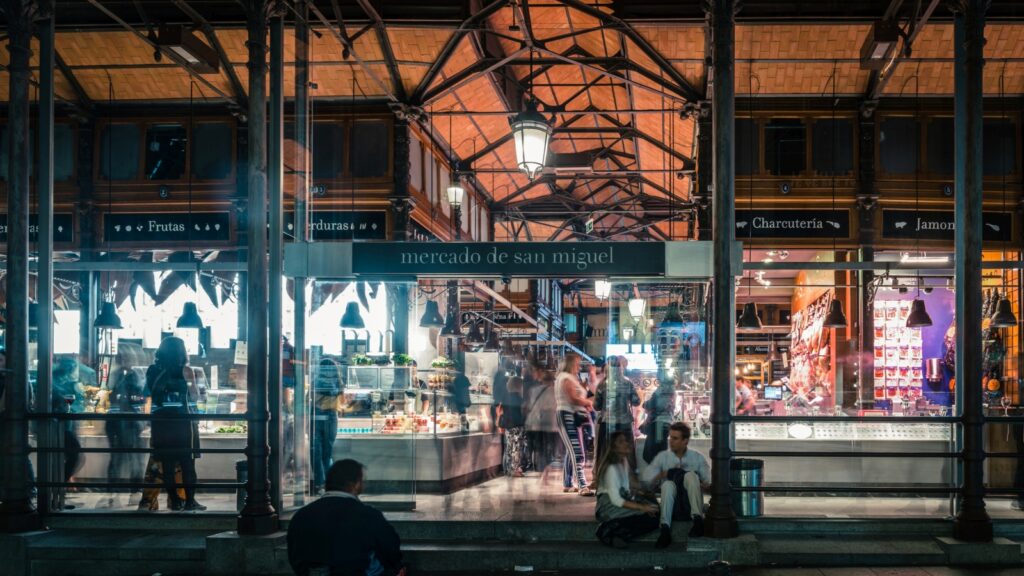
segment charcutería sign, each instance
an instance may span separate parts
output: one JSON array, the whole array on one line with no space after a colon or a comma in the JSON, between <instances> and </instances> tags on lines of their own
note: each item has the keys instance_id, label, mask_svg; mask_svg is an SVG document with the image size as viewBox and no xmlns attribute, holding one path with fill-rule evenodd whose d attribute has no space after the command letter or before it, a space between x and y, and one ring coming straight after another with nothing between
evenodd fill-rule
<instances>
[{"instance_id":1,"label":"charcuter\u00eda sign","mask_svg":"<svg viewBox=\"0 0 1024 576\"><path fill-rule=\"evenodd\" d=\"M469 273L478 274L547 276L570 275L622 275L655 276L664 274L665 244L640 242L534 243L408 243L367 243L353 245L353 271L358 274L448 274Z\"/></svg>"},{"instance_id":2,"label":"charcuter\u00eda sign","mask_svg":"<svg viewBox=\"0 0 1024 576\"><path fill-rule=\"evenodd\" d=\"M753 238L848 238L850 234L850 222L849 211L843 210L830 211L814 210L736 210L736 239Z\"/></svg>"}]
</instances>

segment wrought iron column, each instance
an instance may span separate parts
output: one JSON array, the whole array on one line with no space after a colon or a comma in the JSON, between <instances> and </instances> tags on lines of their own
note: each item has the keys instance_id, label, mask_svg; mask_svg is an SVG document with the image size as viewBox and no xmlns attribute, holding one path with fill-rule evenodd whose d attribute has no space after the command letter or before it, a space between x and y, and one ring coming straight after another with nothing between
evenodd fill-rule
<instances>
[{"instance_id":1,"label":"wrought iron column","mask_svg":"<svg viewBox=\"0 0 1024 576\"><path fill-rule=\"evenodd\" d=\"M6 368L3 372L5 405L2 420L4 473L3 500L0 504L0 529L6 532L22 532L41 528L41 519L30 500L28 424L27 415L29 392L29 322L28 313L29 291L29 195L30 191L29 118L29 96L31 41L33 23L37 15L38 3L30 0L6 0L3 5L7 22L9 61L9 149L7 206L8 222L6 291L7 311Z\"/></svg>"},{"instance_id":2,"label":"wrought iron column","mask_svg":"<svg viewBox=\"0 0 1024 576\"><path fill-rule=\"evenodd\" d=\"M394 124L393 155L393 191L390 199L391 205L392 228L391 241L407 241L408 237L410 213L413 206L409 191L410 168L410 134L408 118L403 113L396 116ZM388 291L389 305L393 330L391 348L394 353L408 353L409 311L409 284L400 284Z\"/></svg>"},{"instance_id":3,"label":"wrought iron column","mask_svg":"<svg viewBox=\"0 0 1024 576\"><path fill-rule=\"evenodd\" d=\"M246 452L248 468L245 505L238 519L238 532L245 534L266 534L278 530L278 516L271 503L268 471L268 335L267 285L268 281L267 244L267 101L266 88L267 66L267 25L273 3L266 0L248 0L245 4L247 14L249 91L248 200L248 236L247 289L248 347L247 380L248 399L247 418L248 423Z\"/></svg>"},{"instance_id":4,"label":"wrought iron column","mask_svg":"<svg viewBox=\"0 0 1024 576\"><path fill-rule=\"evenodd\" d=\"M874 241L878 194L875 181L875 102L862 102L858 124L859 151L858 166L858 193L857 202L859 226L859 257L862 262L874 261ZM874 279L874 272L870 270L863 270L858 273L859 323L859 358L858 367L859 373L858 386L854 400L857 408L867 402L873 403L874 337L874 329L872 293L870 287ZM845 387L843 407L850 407L849 396L850 387Z\"/></svg>"},{"instance_id":5,"label":"wrought iron column","mask_svg":"<svg viewBox=\"0 0 1024 576\"><path fill-rule=\"evenodd\" d=\"M713 186L713 156L715 148L714 144L711 108L710 102L704 101L700 105L697 115L698 134L697 151L697 170L694 195L694 200L697 204L697 214L698 240L705 241L712 241L712 203L711 199Z\"/></svg>"},{"instance_id":6,"label":"wrought iron column","mask_svg":"<svg viewBox=\"0 0 1024 576\"><path fill-rule=\"evenodd\" d=\"M296 17L294 26L295 46L295 80L294 129L296 157L294 161L295 171L293 237L296 242L306 242L308 226L309 170L310 163L308 147L309 137L309 44L308 7L305 0L298 0L295 4ZM306 487L306 464L309 447L307 435L306 382L307 371L305 330L306 320L306 294L307 278L297 276L293 281L294 309L294 364L295 385L293 395L294 420L293 449L295 473L294 505L303 505Z\"/></svg>"},{"instance_id":7,"label":"wrought iron column","mask_svg":"<svg viewBox=\"0 0 1024 576\"><path fill-rule=\"evenodd\" d=\"M53 146L54 110L55 21L52 12L39 25L40 62L38 103L39 109L38 178L37 185L39 213L38 218L38 246L37 295L51 294L52 290L53 274L54 150ZM53 330L53 298L39 296L37 310L37 365L35 411L40 413L49 411L52 388ZM59 468L59 457L53 454L36 453L38 478L49 479L50 471ZM55 434L55 424L49 420L36 422L37 445L49 447ZM38 490L37 507L42 515L49 511L51 488L41 486Z\"/></svg>"},{"instance_id":8,"label":"wrought iron column","mask_svg":"<svg viewBox=\"0 0 1024 576\"><path fill-rule=\"evenodd\" d=\"M272 505L276 509L281 509L282 503L282 407L282 348L283 204L283 83L283 47L284 23L282 15L278 14L270 21L270 116L268 156L269 222L269 347L268 396L270 411L269 434L270 458L270 492Z\"/></svg>"},{"instance_id":9,"label":"wrought iron column","mask_svg":"<svg viewBox=\"0 0 1024 576\"><path fill-rule=\"evenodd\" d=\"M981 381L983 366L981 338L982 314L981 260L982 254L982 161L983 89L982 81L985 14L989 0L959 0L951 2L954 13L955 215L956 339L956 374L958 396L961 401L963 441L962 456L964 473L959 513L954 520L954 537L966 541L991 541L993 537L992 522L985 509L983 480L984 456L984 418Z\"/></svg>"},{"instance_id":10,"label":"wrought iron column","mask_svg":"<svg viewBox=\"0 0 1024 576\"><path fill-rule=\"evenodd\" d=\"M730 465L733 448L732 432L734 341L735 290L734 286L732 249L735 238L735 149L735 115L734 68L735 0L710 0L712 36L712 71L713 75L712 116L714 145L713 242L713 340L712 443L711 447L712 479L710 506L705 525L705 535L717 538L734 538L738 532L737 520L732 508L730 482Z\"/></svg>"}]
</instances>

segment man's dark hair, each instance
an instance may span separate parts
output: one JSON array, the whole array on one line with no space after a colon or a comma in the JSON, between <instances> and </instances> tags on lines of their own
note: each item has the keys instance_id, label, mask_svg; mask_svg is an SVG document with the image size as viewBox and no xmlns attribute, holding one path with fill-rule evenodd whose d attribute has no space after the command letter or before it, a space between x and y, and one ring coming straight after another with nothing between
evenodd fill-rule
<instances>
[{"instance_id":1,"label":"man's dark hair","mask_svg":"<svg viewBox=\"0 0 1024 576\"><path fill-rule=\"evenodd\" d=\"M346 491L355 484L362 480L363 474L363 465L357 461L352 459L344 459L334 463L327 472L325 484L325 489L329 491Z\"/></svg>"},{"instance_id":2,"label":"man's dark hair","mask_svg":"<svg viewBox=\"0 0 1024 576\"><path fill-rule=\"evenodd\" d=\"M689 439L691 436L691 429L689 425L683 422L676 422L671 424L669 428L670 432L673 431L677 431L681 433L683 439Z\"/></svg>"}]
</instances>

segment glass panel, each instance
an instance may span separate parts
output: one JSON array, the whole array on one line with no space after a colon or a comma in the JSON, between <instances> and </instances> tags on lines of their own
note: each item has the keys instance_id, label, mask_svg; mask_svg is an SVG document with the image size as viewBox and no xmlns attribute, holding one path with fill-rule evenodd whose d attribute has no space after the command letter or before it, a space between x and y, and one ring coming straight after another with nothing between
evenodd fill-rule
<instances>
[{"instance_id":1,"label":"glass panel","mask_svg":"<svg viewBox=\"0 0 1024 576\"><path fill-rule=\"evenodd\" d=\"M138 126L133 124L116 124L107 126L103 131L100 138L101 152L99 170L101 179L108 180L136 180L138 176L140 154L139 145L140 131Z\"/></svg>"},{"instance_id":2,"label":"glass panel","mask_svg":"<svg viewBox=\"0 0 1024 576\"><path fill-rule=\"evenodd\" d=\"M845 119L815 119L814 124L814 144L813 162L815 172L822 175L845 175L851 173L853 169L853 138L852 121Z\"/></svg>"},{"instance_id":3,"label":"glass panel","mask_svg":"<svg viewBox=\"0 0 1024 576\"><path fill-rule=\"evenodd\" d=\"M229 177L231 173L233 153L232 128L229 123L221 122L205 122L194 125L194 139L191 158L193 175L198 180L221 180Z\"/></svg>"},{"instance_id":4,"label":"glass panel","mask_svg":"<svg viewBox=\"0 0 1024 576\"><path fill-rule=\"evenodd\" d=\"M390 158L391 144L389 140L389 124L383 121L359 121L354 123L352 137L352 143L359 143L351 148L350 163L350 169L355 178L368 178L381 177L387 175L390 164Z\"/></svg>"},{"instance_id":5,"label":"glass panel","mask_svg":"<svg viewBox=\"0 0 1024 576\"><path fill-rule=\"evenodd\" d=\"M771 119L765 125L765 162L768 172L773 175L797 175L803 172L806 166L806 128L802 119Z\"/></svg>"},{"instance_id":6,"label":"glass panel","mask_svg":"<svg viewBox=\"0 0 1024 576\"><path fill-rule=\"evenodd\" d=\"M934 174L949 175L954 174L954 151L955 147L954 132L954 118L932 118L929 122L927 127L928 151L928 171Z\"/></svg>"},{"instance_id":7,"label":"glass panel","mask_svg":"<svg viewBox=\"0 0 1024 576\"><path fill-rule=\"evenodd\" d=\"M74 175L75 141L75 131L69 124L54 124L54 181L67 181L72 179Z\"/></svg>"},{"instance_id":8,"label":"glass panel","mask_svg":"<svg viewBox=\"0 0 1024 576\"><path fill-rule=\"evenodd\" d=\"M998 176L1014 174L1016 168L1016 127L1013 121L1009 119L985 119L983 131L983 159L985 176Z\"/></svg>"},{"instance_id":9,"label":"glass panel","mask_svg":"<svg viewBox=\"0 0 1024 576\"><path fill-rule=\"evenodd\" d=\"M147 127L146 142L146 180L179 180L185 176L185 151L187 140L187 132L184 126L175 124L151 125Z\"/></svg>"},{"instance_id":10,"label":"glass panel","mask_svg":"<svg viewBox=\"0 0 1024 576\"><path fill-rule=\"evenodd\" d=\"M345 126L340 124L321 122L316 122L313 127L313 178L319 180L333 180L343 176L344 167L343 163L345 146Z\"/></svg>"},{"instance_id":11,"label":"glass panel","mask_svg":"<svg viewBox=\"0 0 1024 576\"><path fill-rule=\"evenodd\" d=\"M905 117L886 117L881 122L879 137L879 157L883 171L890 174L913 174L917 168L919 149L919 135L917 119Z\"/></svg>"},{"instance_id":12,"label":"glass panel","mask_svg":"<svg viewBox=\"0 0 1024 576\"><path fill-rule=\"evenodd\" d=\"M759 133L756 121L752 119L737 118L735 122L736 138L736 148L735 159L737 175L751 175L759 172L758 162L759 158Z\"/></svg>"}]
</instances>

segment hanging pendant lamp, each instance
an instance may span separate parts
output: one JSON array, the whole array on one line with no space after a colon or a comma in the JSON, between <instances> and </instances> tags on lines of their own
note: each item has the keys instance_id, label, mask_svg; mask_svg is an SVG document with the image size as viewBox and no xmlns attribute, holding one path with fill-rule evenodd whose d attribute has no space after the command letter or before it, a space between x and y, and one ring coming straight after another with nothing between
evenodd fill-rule
<instances>
[{"instance_id":1,"label":"hanging pendant lamp","mask_svg":"<svg viewBox=\"0 0 1024 576\"><path fill-rule=\"evenodd\" d=\"M463 337L460 326L459 325L453 314L448 314L440 333L441 336L452 337L456 338Z\"/></svg>"},{"instance_id":2,"label":"hanging pendant lamp","mask_svg":"<svg viewBox=\"0 0 1024 576\"><path fill-rule=\"evenodd\" d=\"M204 325L201 318L198 313L197 307L194 302L186 302L183 307L183 314L177 319L176 328L193 329L202 329Z\"/></svg>"},{"instance_id":3,"label":"hanging pendant lamp","mask_svg":"<svg viewBox=\"0 0 1024 576\"><path fill-rule=\"evenodd\" d=\"M771 339L769 347L769 352L767 358L767 362L777 362L781 360L778 350L777 345L774 339Z\"/></svg>"},{"instance_id":4,"label":"hanging pendant lamp","mask_svg":"<svg viewBox=\"0 0 1024 576\"><path fill-rule=\"evenodd\" d=\"M1017 319L1012 310L1012 305L1010 300L1004 295L998 302L995 312L991 317L990 326L994 328L1011 328L1017 326Z\"/></svg>"},{"instance_id":5,"label":"hanging pendant lamp","mask_svg":"<svg viewBox=\"0 0 1024 576\"><path fill-rule=\"evenodd\" d=\"M444 326L445 322L443 317L439 313L437 301L429 300L426 303L424 312L420 319L419 324L420 327L436 328Z\"/></svg>"},{"instance_id":6,"label":"hanging pendant lamp","mask_svg":"<svg viewBox=\"0 0 1024 576\"><path fill-rule=\"evenodd\" d=\"M537 102L531 99L526 101L526 109L518 114L511 120L510 124L516 152L517 165L531 180L535 178L545 166L549 142L552 128L544 116L537 111Z\"/></svg>"},{"instance_id":7,"label":"hanging pendant lamp","mask_svg":"<svg viewBox=\"0 0 1024 576\"><path fill-rule=\"evenodd\" d=\"M470 326L469 332L467 336L467 341L471 343L484 343L485 339L479 322L473 322Z\"/></svg>"},{"instance_id":8,"label":"hanging pendant lamp","mask_svg":"<svg viewBox=\"0 0 1024 576\"><path fill-rule=\"evenodd\" d=\"M679 312L678 306L676 302L669 303L668 309L662 321L662 324L681 324L683 320Z\"/></svg>"},{"instance_id":9,"label":"hanging pendant lamp","mask_svg":"<svg viewBox=\"0 0 1024 576\"><path fill-rule=\"evenodd\" d=\"M831 301L828 313L823 322L823 326L827 328L845 328L848 324L843 308L842 303L839 299L835 298Z\"/></svg>"},{"instance_id":10,"label":"hanging pendant lamp","mask_svg":"<svg viewBox=\"0 0 1024 576\"><path fill-rule=\"evenodd\" d=\"M737 322L737 330L759 330L763 327L761 321L758 316L756 304L755 302L748 302L744 304L742 313Z\"/></svg>"},{"instance_id":11,"label":"hanging pendant lamp","mask_svg":"<svg viewBox=\"0 0 1024 576\"><path fill-rule=\"evenodd\" d=\"M365 324L359 310L359 306L357 302L350 302L346 305L346 309L340 321L340 327L344 329L361 329L365 328Z\"/></svg>"},{"instance_id":12,"label":"hanging pendant lamp","mask_svg":"<svg viewBox=\"0 0 1024 576\"><path fill-rule=\"evenodd\" d=\"M932 320L926 309L925 302L919 298L915 298L912 303L911 311L907 319L906 327L911 328L918 328L932 326L933 324Z\"/></svg>"},{"instance_id":13,"label":"hanging pendant lamp","mask_svg":"<svg viewBox=\"0 0 1024 576\"><path fill-rule=\"evenodd\" d=\"M113 302L104 302L100 312L94 322L94 328L98 329L113 330L123 329L122 321L117 313L116 308Z\"/></svg>"}]
</instances>

